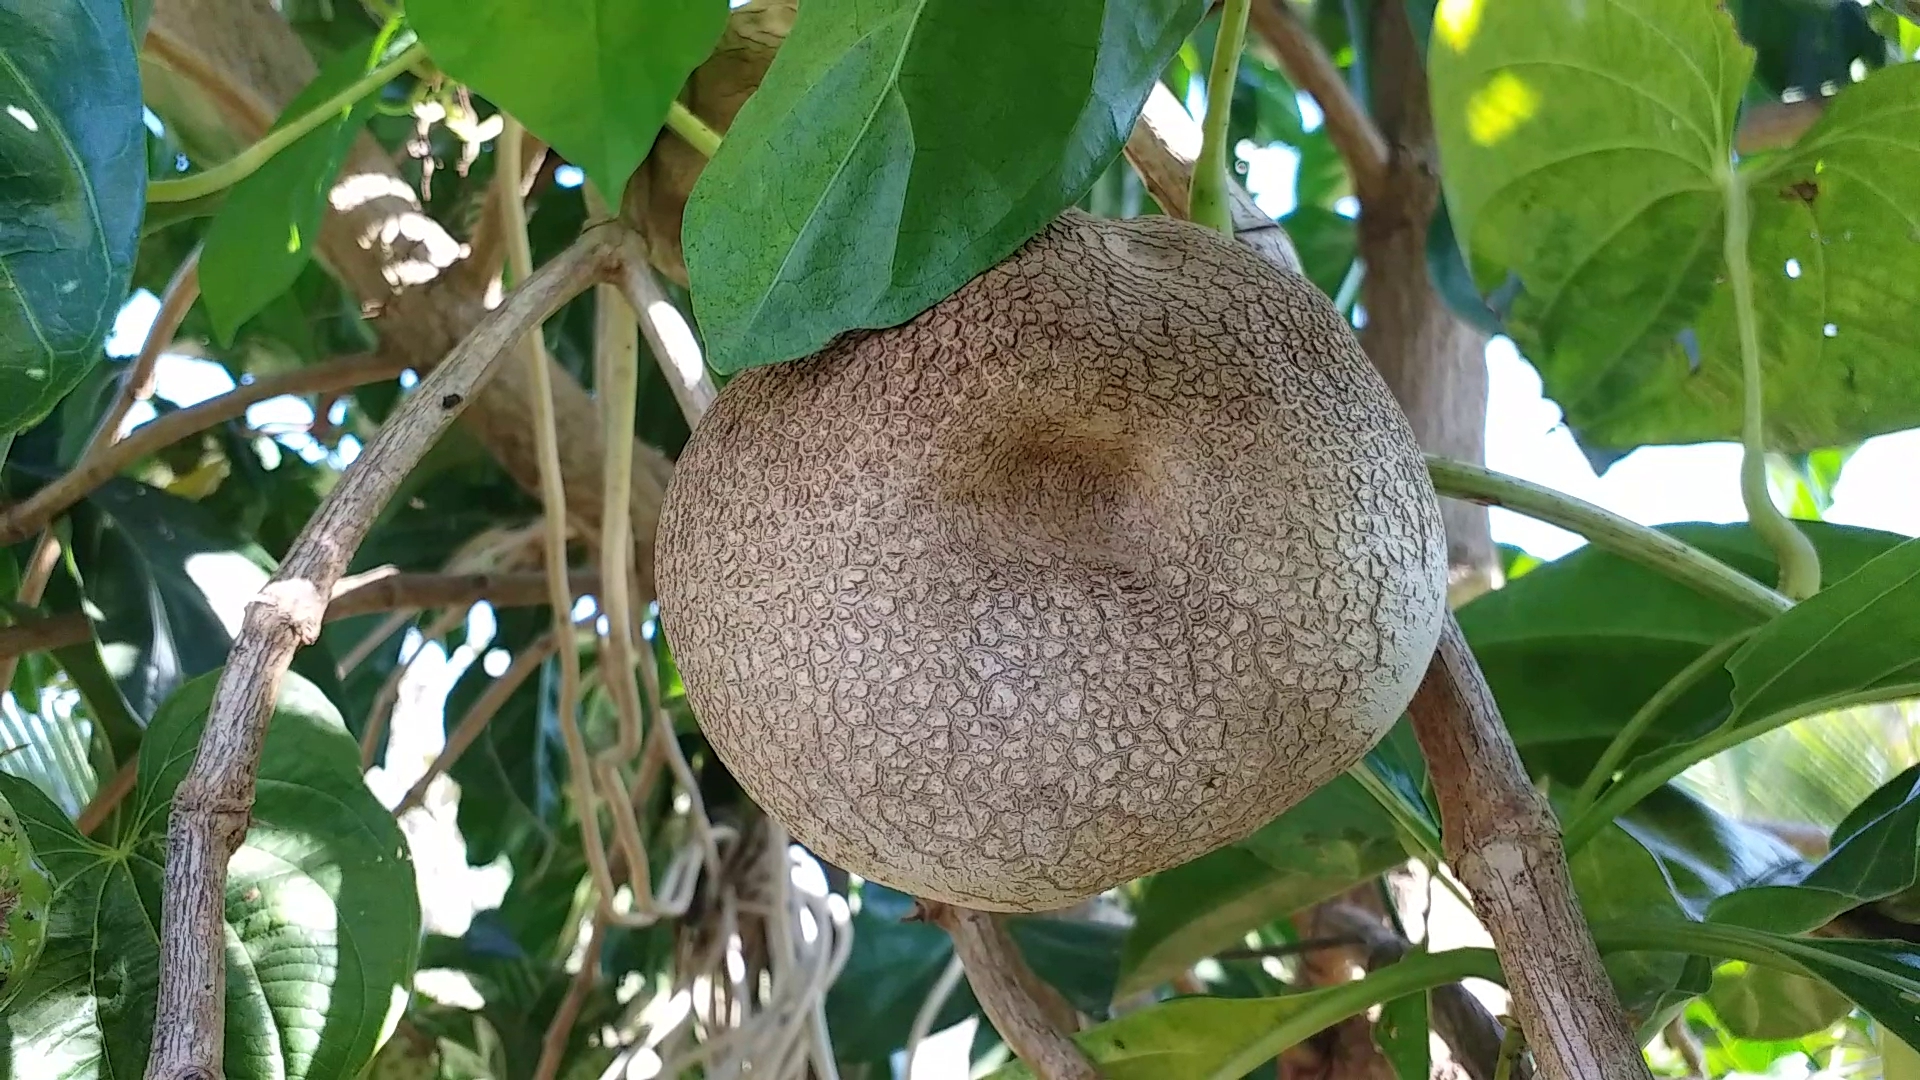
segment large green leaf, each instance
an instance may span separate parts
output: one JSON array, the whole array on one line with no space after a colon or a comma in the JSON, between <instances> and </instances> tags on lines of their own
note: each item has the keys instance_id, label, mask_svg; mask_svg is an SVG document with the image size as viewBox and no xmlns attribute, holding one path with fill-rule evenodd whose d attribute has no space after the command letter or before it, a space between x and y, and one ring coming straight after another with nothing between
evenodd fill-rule
<instances>
[{"instance_id":1,"label":"large green leaf","mask_svg":"<svg viewBox=\"0 0 1920 1080\"><path fill-rule=\"evenodd\" d=\"M1230 1063L1251 1068L1261 1061L1245 1059L1270 1048L1273 1054L1371 1006L1469 977L1500 979L1492 950L1460 949L1440 953L1412 955L1357 982L1307 993L1248 999L1201 997L1178 998L1141 1009L1075 1035L1076 1042L1098 1066L1106 1080L1207 1080ZM1017 1061L991 1073L986 1080L1032 1080L1033 1073Z\"/></svg>"},{"instance_id":2,"label":"large green leaf","mask_svg":"<svg viewBox=\"0 0 1920 1080\"><path fill-rule=\"evenodd\" d=\"M1741 428L1741 367L1722 250L1725 193L1736 115L1754 59L1722 7L1708 0L1605 0L1588 5L1471 4L1441 10L1429 55L1448 206L1482 292L1516 276L1519 287L1505 323L1584 445L1599 451L1734 437ZM1749 257L1760 324L1770 437L1776 449L1810 450L1920 423L1920 378L1906 361L1902 313L1920 299L1920 256L1912 207L1920 204L1920 113L1910 106L1920 85L1920 67L1895 65L1841 90L1796 148L1741 163L1751 197Z\"/></svg>"},{"instance_id":3,"label":"large green leaf","mask_svg":"<svg viewBox=\"0 0 1920 1080\"><path fill-rule=\"evenodd\" d=\"M292 286L314 254L330 188L375 102L372 95L341 111L278 154L230 190L208 228L198 273L202 295L217 343L231 345L239 326ZM410 35L384 49L385 37L340 54L321 69L313 81L292 100L276 122L276 129L305 115L412 43Z\"/></svg>"},{"instance_id":4,"label":"large green leaf","mask_svg":"<svg viewBox=\"0 0 1920 1080\"><path fill-rule=\"evenodd\" d=\"M225 1075L236 1080L351 1078L371 1059L391 1008L409 984L418 948L420 917L413 869L401 831L361 781L355 747L332 706L302 679L286 677L267 734L251 828L229 863ZM185 685L154 717L141 750L138 786L129 800L134 824L116 847L80 837L60 809L25 781L0 775L0 789L17 810L57 887L48 943L40 964L0 1024L0 1077L89 1080L140 1075L151 1039L157 985L161 891L169 799L191 765L218 677L215 672Z\"/></svg>"},{"instance_id":5,"label":"large green leaf","mask_svg":"<svg viewBox=\"0 0 1920 1080\"><path fill-rule=\"evenodd\" d=\"M1625 559L1590 546L1530 572L1461 608L1458 619L1488 678L1506 722L1531 767L1577 784L1606 744L1653 693L1710 646L1755 624L1754 618ZM1698 735L1727 717L1732 677L1716 674L1679 698L1636 748L1642 752ZM1771 582L1777 574L1771 554L1745 525L1686 524L1660 527L1662 531L1700 548L1757 580ZM1820 553L1830 581L1848 575L1906 539L1892 533L1811 522L1800 525Z\"/></svg>"},{"instance_id":6,"label":"large green leaf","mask_svg":"<svg viewBox=\"0 0 1920 1080\"><path fill-rule=\"evenodd\" d=\"M650 149L674 99L695 67L708 57L725 26L728 10L725 0L568 0L536 4L517 0L409 0L406 17L439 66L515 116L568 160L583 168L592 182L611 199L616 197Z\"/></svg>"},{"instance_id":7,"label":"large green leaf","mask_svg":"<svg viewBox=\"0 0 1920 1080\"><path fill-rule=\"evenodd\" d=\"M74 513L73 557L89 601L101 612L94 625L107 663L136 716L149 717L182 683L224 664L231 639L208 597L188 572L196 559L241 560L264 568L265 556L254 547L223 537L224 530L192 502L131 480L116 478L95 491Z\"/></svg>"},{"instance_id":8,"label":"large green leaf","mask_svg":"<svg viewBox=\"0 0 1920 1080\"><path fill-rule=\"evenodd\" d=\"M0 207L0 437L36 424L95 364L125 294L137 243L147 175L140 85L133 42L121 0L0 0Z\"/></svg>"},{"instance_id":9,"label":"large green leaf","mask_svg":"<svg viewBox=\"0 0 1920 1080\"><path fill-rule=\"evenodd\" d=\"M1248 932L1343 892L1407 859L1407 852L1395 831L1394 821L1355 779L1343 774L1247 838L1151 878L1134 910L1134 921L1124 946L1118 992L1124 996L1160 985L1203 958L1239 944ZM1411 799L1420 798L1416 780L1405 769L1419 758L1409 727L1404 722L1396 726L1370 761L1379 758L1378 774Z\"/></svg>"},{"instance_id":10,"label":"large green leaf","mask_svg":"<svg viewBox=\"0 0 1920 1080\"><path fill-rule=\"evenodd\" d=\"M1920 695L1920 540L1913 540L1885 553L1774 619L1729 659L1727 666L1733 677L1733 725L1761 727L1845 705Z\"/></svg>"},{"instance_id":11,"label":"large green leaf","mask_svg":"<svg viewBox=\"0 0 1920 1080\"><path fill-rule=\"evenodd\" d=\"M710 363L724 373L810 354L845 330L896 325L922 312L1010 253L1085 193L1120 150L1157 75L1203 14L1201 0L879 0L808 0L755 95L744 105L693 192L686 211L685 254Z\"/></svg>"}]
</instances>

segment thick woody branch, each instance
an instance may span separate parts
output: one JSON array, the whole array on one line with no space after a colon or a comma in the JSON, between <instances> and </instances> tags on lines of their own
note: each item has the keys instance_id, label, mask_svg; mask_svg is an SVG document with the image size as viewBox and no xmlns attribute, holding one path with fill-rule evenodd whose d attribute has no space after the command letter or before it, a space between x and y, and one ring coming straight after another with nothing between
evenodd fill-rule
<instances>
[{"instance_id":1,"label":"thick woody branch","mask_svg":"<svg viewBox=\"0 0 1920 1080\"><path fill-rule=\"evenodd\" d=\"M1346 165L1355 191L1364 202L1370 192L1376 191L1388 167L1388 149L1384 137L1353 94L1345 78L1315 36L1292 9L1289 0L1254 0L1249 12L1250 25L1257 37L1273 51L1290 82L1313 98L1323 114L1327 136Z\"/></svg>"},{"instance_id":2,"label":"thick woody branch","mask_svg":"<svg viewBox=\"0 0 1920 1080\"><path fill-rule=\"evenodd\" d=\"M921 916L948 931L974 994L986 1015L1007 1044L1039 1080L1099 1080L1099 1073L1069 1036L1067 1025L1074 1023L1073 1009L1052 987L1038 978L1029 968L1002 922L991 914L950 905L920 901Z\"/></svg>"},{"instance_id":3,"label":"thick woody branch","mask_svg":"<svg viewBox=\"0 0 1920 1080\"><path fill-rule=\"evenodd\" d=\"M151 454L244 414L252 405L281 396L331 393L398 376L409 365L396 359L380 356L358 356L272 374L190 407L165 414L129 433L126 438L88 452L72 469L0 515L0 544L11 544L30 535L134 463Z\"/></svg>"},{"instance_id":4,"label":"thick woody branch","mask_svg":"<svg viewBox=\"0 0 1920 1080\"><path fill-rule=\"evenodd\" d=\"M381 509L431 445L444 433L510 349L573 296L611 273L618 241L613 226L594 227L489 313L398 409L314 514L273 577L251 604L219 682L194 763L175 794L169 828L161 933L162 954L152 1049L146 1074L149 1080L199 1080L222 1075L226 865L247 831L266 726L282 679L297 649L317 639L329 595Z\"/></svg>"},{"instance_id":5,"label":"thick woody branch","mask_svg":"<svg viewBox=\"0 0 1920 1080\"><path fill-rule=\"evenodd\" d=\"M1756 104L1743 109L1734 139L1736 151L1744 155L1790 147L1817 122L1826 107L1826 99L1817 97L1794 102L1772 102Z\"/></svg>"},{"instance_id":6,"label":"thick woody branch","mask_svg":"<svg viewBox=\"0 0 1920 1080\"><path fill-rule=\"evenodd\" d=\"M396 611L467 607L484 600L497 608L533 607L549 602L545 575L529 573L489 573L453 574L402 572L388 566L338 581L322 621L329 622L363 615ZM0 628L0 662L28 652L51 650L85 642L92 633L91 621L83 612L72 611ZM584 570L571 576L570 587L575 595L593 592L599 588L598 575Z\"/></svg>"},{"instance_id":7,"label":"thick woody branch","mask_svg":"<svg viewBox=\"0 0 1920 1080\"><path fill-rule=\"evenodd\" d=\"M1448 614L1434 658L1407 711L1428 763L1443 824L1449 862L1475 898L1477 912L1493 937L1517 1015L1542 1074L1560 1080L1648 1080L1650 1074L1627 1026L1574 894L1557 821L1543 795L1533 786L1501 719L1487 683L1454 618Z\"/></svg>"}]
</instances>

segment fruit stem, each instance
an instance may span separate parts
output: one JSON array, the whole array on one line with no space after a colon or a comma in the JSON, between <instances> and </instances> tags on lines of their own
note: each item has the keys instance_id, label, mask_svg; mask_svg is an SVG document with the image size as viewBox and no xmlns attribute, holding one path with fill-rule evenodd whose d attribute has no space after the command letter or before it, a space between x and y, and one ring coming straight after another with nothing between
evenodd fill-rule
<instances>
[{"instance_id":1,"label":"fruit stem","mask_svg":"<svg viewBox=\"0 0 1920 1080\"><path fill-rule=\"evenodd\" d=\"M1764 413L1764 390L1757 322L1748 249L1750 208L1744 174L1730 160L1719 170L1725 205L1724 255L1733 296L1742 362L1744 399L1742 440L1741 493L1751 526L1773 552L1779 565L1778 591L1792 600L1803 600L1820 590L1821 570L1819 556L1809 540L1774 504L1767 476Z\"/></svg>"},{"instance_id":2,"label":"fruit stem","mask_svg":"<svg viewBox=\"0 0 1920 1080\"><path fill-rule=\"evenodd\" d=\"M1228 187L1231 180L1228 169L1228 123L1240 56L1244 45L1250 0L1224 0L1207 84L1207 105L1201 147L1194 166L1189 192L1189 219L1232 236L1232 227Z\"/></svg>"},{"instance_id":3,"label":"fruit stem","mask_svg":"<svg viewBox=\"0 0 1920 1080\"><path fill-rule=\"evenodd\" d=\"M685 141L704 157L710 160L719 149L723 137L680 102L676 100L670 103L665 121L666 127Z\"/></svg>"},{"instance_id":4,"label":"fruit stem","mask_svg":"<svg viewBox=\"0 0 1920 1080\"><path fill-rule=\"evenodd\" d=\"M1715 558L1673 537L1553 489L1454 460L1428 454L1426 461L1433 484L1441 495L1485 505L1505 508L1580 534L1600 548L1643 565L1671 579L1762 618L1770 618L1793 606L1791 601Z\"/></svg>"}]
</instances>

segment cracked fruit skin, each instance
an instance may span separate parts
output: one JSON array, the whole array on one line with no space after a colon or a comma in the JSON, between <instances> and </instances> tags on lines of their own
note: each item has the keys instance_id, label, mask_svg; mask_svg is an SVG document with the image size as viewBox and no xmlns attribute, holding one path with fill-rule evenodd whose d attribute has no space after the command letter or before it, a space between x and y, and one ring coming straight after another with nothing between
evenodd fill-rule
<instances>
[{"instance_id":1,"label":"cracked fruit skin","mask_svg":"<svg viewBox=\"0 0 1920 1080\"><path fill-rule=\"evenodd\" d=\"M1406 419L1326 295L1217 232L1166 218L1103 220L1070 210L1011 256L918 317L894 328L848 333L808 359L743 372L727 385L677 461L656 544L661 617L692 706L713 748L751 796L813 851L844 869L920 897L991 911L1056 910L1245 837L1360 760L1404 710L1432 654L1446 608L1445 540L1436 496Z\"/></svg>"},{"instance_id":2,"label":"cracked fruit skin","mask_svg":"<svg viewBox=\"0 0 1920 1080\"><path fill-rule=\"evenodd\" d=\"M0 1010L10 1003L37 963L45 943L53 891L51 879L35 855L25 829L10 804L0 796Z\"/></svg>"}]
</instances>

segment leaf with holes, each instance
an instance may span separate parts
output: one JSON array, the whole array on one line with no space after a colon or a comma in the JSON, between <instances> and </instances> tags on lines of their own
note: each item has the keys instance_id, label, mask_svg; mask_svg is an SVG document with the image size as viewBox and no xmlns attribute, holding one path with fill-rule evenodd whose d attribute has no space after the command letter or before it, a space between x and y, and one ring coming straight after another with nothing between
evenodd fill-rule
<instances>
[{"instance_id":1,"label":"leaf with holes","mask_svg":"<svg viewBox=\"0 0 1920 1080\"><path fill-rule=\"evenodd\" d=\"M0 195L0 438L39 422L94 366L128 287L147 180L140 81L133 42L121 0L0 0Z\"/></svg>"},{"instance_id":2,"label":"leaf with holes","mask_svg":"<svg viewBox=\"0 0 1920 1080\"><path fill-rule=\"evenodd\" d=\"M1723 7L1707 1L1615 0L1591 5L1478 4L1443 7L1436 18L1429 57L1448 208L1480 293L1515 287L1504 323L1589 451L1618 451L1649 443L1686 443L1737 437L1741 427L1741 363L1721 243L1737 117L1754 59ZM1751 201L1749 248L1764 370L1769 439L1775 450L1806 451L1920 424L1920 370L1909 364L1905 312L1920 304L1920 211L1920 65L1892 65L1833 95L1817 124L1789 149L1753 154L1739 164Z\"/></svg>"},{"instance_id":3,"label":"leaf with holes","mask_svg":"<svg viewBox=\"0 0 1920 1080\"><path fill-rule=\"evenodd\" d=\"M695 67L708 57L727 22L727 0L562 0L535 4L517 0L408 0L406 16L436 64L513 115L568 160L581 167L601 192L614 202L649 151L673 101Z\"/></svg>"},{"instance_id":4,"label":"leaf with holes","mask_svg":"<svg viewBox=\"0 0 1920 1080\"><path fill-rule=\"evenodd\" d=\"M1206 9L1202 0L880 0L807 0L759 89L740 111L688 201L684 244L696 310L713 367L726 373L810 354L847 329L896 326L927 309L1009 254L1084 194L1120 151L1155 79Z\"/></svg>"},{"instance_id":5,"label":"leaf with holes","mask_svg":"<svg viewBox=\"0 0 1920 1080\"><path fill-rule=\"evenodd\" d=\"M356 748L332 706L305 681L291 674L284 681L266 737L251 828L228 865L224 1075L237 1080L351 1080L371 1059L393 1007L408 991L419 946L420 916L414 872L400 829L361 780ZM211 673L183 686L154 717L140 752L137 786L128 803L130 825L114 847L81 836L61 810L25 780L0 775L0 791L12 803L56 885L50 931L40 963L0 1019L0 1077L77 1080L140 1075L148 1056L157 994L160 912L169 800L191 766L219 674Z\"/></svg>"}]
</instances>

